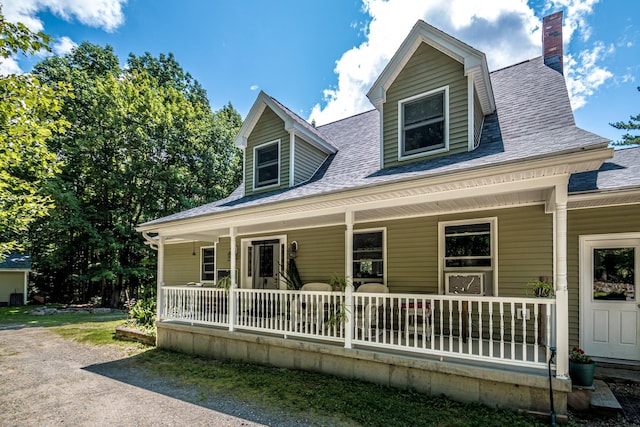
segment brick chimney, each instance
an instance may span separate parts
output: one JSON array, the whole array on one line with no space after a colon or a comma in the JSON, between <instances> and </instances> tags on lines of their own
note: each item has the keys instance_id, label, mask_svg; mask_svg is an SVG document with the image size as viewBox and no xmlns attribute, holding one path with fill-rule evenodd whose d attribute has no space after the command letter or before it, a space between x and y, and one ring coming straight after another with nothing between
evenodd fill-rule
<instances>
[{"instance_id":1,"label":"brick chimney","mask_svg":"<svg viewBox=\"0 0 640 427\"><path fill-rule=\"evenodd\" d=\"M544 62L547 66L563 74L563 57L562 34L562 24L563 12L561 11L544 17L543 20L543 34L542 38Z\"/></svg>"}]
</instances>

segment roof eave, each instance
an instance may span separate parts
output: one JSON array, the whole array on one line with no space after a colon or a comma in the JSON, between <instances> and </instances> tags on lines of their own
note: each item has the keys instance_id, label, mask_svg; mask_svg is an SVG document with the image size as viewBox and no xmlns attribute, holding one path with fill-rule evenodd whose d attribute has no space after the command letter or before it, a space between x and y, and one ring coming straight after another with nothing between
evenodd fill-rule
<instances>
[{"instance_id":1,"label":"roof eave","mask_svg":"<svg viewBox=\"0 0 640 427\"><path fill-rule=\"evenodd\" d=\"M463 64L465 76L471 76L476 87L483 112L486 115L495 111L495 101L490 79L488 67L485 54L456 39L421 20L419 20L405 39L367 94L368 98L380 112L382 105L386 100L386 92L422 42L426 43L457 61Z\"/></svg>"}]
</instances>

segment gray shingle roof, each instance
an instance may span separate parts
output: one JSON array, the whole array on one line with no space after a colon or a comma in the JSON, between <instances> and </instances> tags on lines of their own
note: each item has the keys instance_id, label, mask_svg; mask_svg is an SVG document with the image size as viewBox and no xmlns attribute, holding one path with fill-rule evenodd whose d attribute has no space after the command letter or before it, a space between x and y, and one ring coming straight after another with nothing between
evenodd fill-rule
<instances>
[{"instance_id":1,"label":"gray shingle roof","mask_svg":"<svg viewBox=\"0 0 640 427\"><path fill-rule=\"evenodd\" d=\"M496 104L496 113L485 117L480 145L475 151L432 158L394 168L380 169L380 153L379 114L376 109L316 128L317 132L338 147L337 153L329 157L311 180L295 187L244 197L242 186L225 199L152 221L142 225L150 225L289 200L413 178L435 176L506 163L552 156L565 152L606 144L609 140L576 127L563 76L543 64L543 59L539 57L490 73Z\"/></svg>"},{"instance_id":2,"label":"gray shingle roof","mask_svg":"<svg viewBox=\"0 0 640 427\"><path fill-rule=\"evenodd\" d=\"M598 170L575 174L570 177L569 188L569 193L618 190L636 188L640 188L640 147L635 147L631 148L624 148L615 150L613 158L604 162Z\"/></svg>"},{"instance_id":3,"label":"gray shingle roof","mask_svg":"<svg viewBox=\"0 0 640 427\"><path fill-rule=\"evenodd\" d=\"M29 255L21 254L9 254L2 263L0 261L0 269L31 269L31 261Z\"/></svg>"}]
</instances>

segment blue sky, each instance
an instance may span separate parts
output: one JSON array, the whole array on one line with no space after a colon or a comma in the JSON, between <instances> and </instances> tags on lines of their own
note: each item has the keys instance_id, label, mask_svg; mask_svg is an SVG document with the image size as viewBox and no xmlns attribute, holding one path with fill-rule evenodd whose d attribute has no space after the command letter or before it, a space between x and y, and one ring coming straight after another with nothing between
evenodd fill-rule
<instances>
[{"instance_id":1,"label":"blue sky","mask_svg":"<svg viewBox=\"0 0 640 427\"><path fill-rule=\"evenodd\" d=\"M541 55L541 17L559 10L564 10L563 32L566 78L579 127L618 141L623 133L608 125L640 112L640 41L640 0L494 0L490 2L473 0L270 0L199 0L172 1L168 0L0 0L7 20L25 22L31 29L51 34L55 40L55 52L63 54L84 40L101 45L110 44L123 63L130 52L138 55L149 52L155 55L172 52L184 69L192 74L206 89L212 107L216 109L230 101L244 118L261 89L306 119L312 118L322 124L373 108L364 95L416 21L422 19L485 53L491 71ZM38 58L19 57L0 63L0 73L28 71Z\"/></svg>"}]
</instances>

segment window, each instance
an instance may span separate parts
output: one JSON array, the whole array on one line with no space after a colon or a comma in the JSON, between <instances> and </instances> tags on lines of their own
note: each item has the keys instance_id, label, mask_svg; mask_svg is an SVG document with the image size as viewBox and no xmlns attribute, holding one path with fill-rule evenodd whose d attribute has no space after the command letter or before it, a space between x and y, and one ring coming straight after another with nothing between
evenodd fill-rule
<instances>
[{"instance_id":1,"label":"window","mask_svg":"<svg viewBox=\"0 0 640 427\"><path fill-rule=\"evenodd\" d=\"M371 282L378 283L384 283L385 242L384 234L384 230L368 230L362 231L354 232L353 239L353 268L354 282L365 283Z\"/></svg>"},{"instance_id":2,"label":"window","mask_svg":"<svg viewBox=\"0 0 640 427\"><path fill-rule=\"evenodd\" d=\"M214 274L215 270L215 247L201 247L201 281L215 281L215 276Z\"/></svg>"},{"instance_id":3,"label":"window","mask_svg":"<svg viewBox=\"0 0 640 427\"><path fill-rule=\"evenodd\" d=\"M444 226L444 267L492 267L491 236L491 222L482 223L453 225Z\"/></svg>"},{"instance_id":4,"label":"window","mask_svg":"<svg viewBox=\"0 0 640 427\"><path fill-rule=\"evenodd\" d=\"M275 141L255 147L254 152L254 161L255 165L254 178L254 187L257 188L277 185L279 184L280 140Z\"/></svg>"},{"instance_id":5,"label":"window","mask_svg":"<svg viewBox=\"0 0 640 427\"><path fill-rule=\"evenodd\" d=\"M403 158L430 153L448 150L448 86L426 93L399 101L399 158Z\"/></svg>"}]
</instances>

